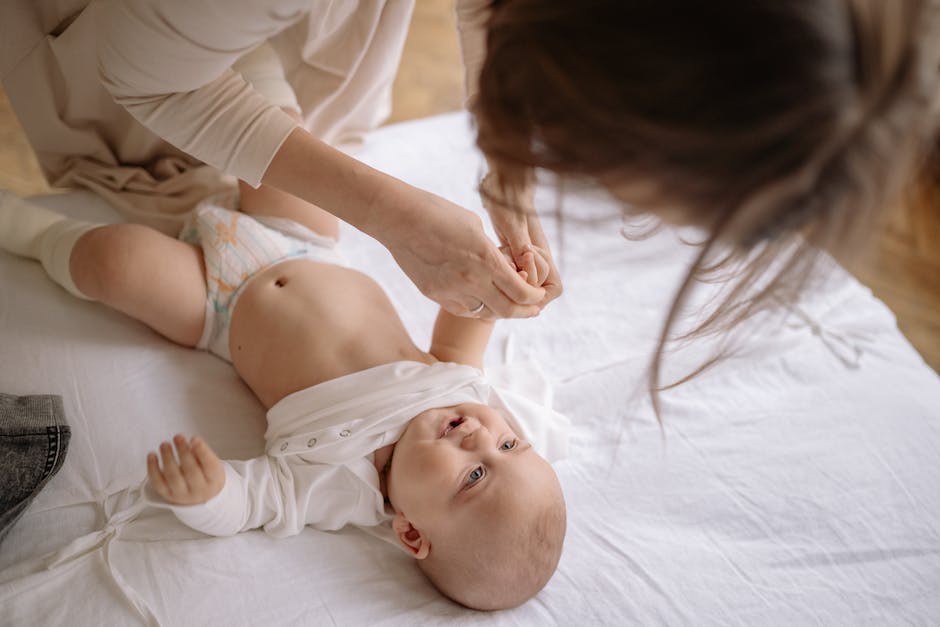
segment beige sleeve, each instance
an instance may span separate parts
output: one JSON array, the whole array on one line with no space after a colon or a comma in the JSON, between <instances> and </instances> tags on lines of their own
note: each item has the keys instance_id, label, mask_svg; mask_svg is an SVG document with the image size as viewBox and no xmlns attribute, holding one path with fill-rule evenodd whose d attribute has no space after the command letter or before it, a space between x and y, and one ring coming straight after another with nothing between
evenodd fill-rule
<instances>
[{"instance_id":1,"label":"beige sleeve","mask_svg":"<svg viewBox=\"0 0 940 627\"><path fill-rule=\"evenodd\" d=\"M290 109L300 115L302 112L293 89L286 79L282 64L277 54L270 44L265 42L237 60L231 68L238 73L258 92L266 97L269 101L283 109Z\"/></svg>"},{"instance_id":2,"label":"beige sleeve","mask_svg":"<svg viewBox=\"0 0 940 627\"><path fill-rule=\"evenodd\" d=\"M486 56L486 24L490 15L489 0L457 0L456 7L457 26L461 53L465 72L465 89L466 103L470 103L477 92L479 75Z\"/></svg>"},{"instance_id":3,"label":"beige sleeve","mask_svg":"<svg viewBox=\"0 0 940 627\"><path fill-rule=\"evenodd\" d=\"M99 21L98 60L101 80L116 102L128 110L143 125L173 145L200 160L257 187L272 159L297 122L249 85L232 67L234 62L263 41L301 19L311 0L123 0L103 3Z\"/></svg>"}]
</instances>

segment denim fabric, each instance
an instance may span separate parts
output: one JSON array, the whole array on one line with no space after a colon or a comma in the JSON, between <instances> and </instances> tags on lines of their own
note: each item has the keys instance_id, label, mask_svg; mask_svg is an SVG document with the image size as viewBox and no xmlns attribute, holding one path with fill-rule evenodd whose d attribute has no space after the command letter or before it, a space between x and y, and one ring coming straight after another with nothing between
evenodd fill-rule
<instances>
[{"instance_id":1,"label":"denim fabric","mask_svg":"<svg viewBox=\"0 0 940 627\"><path fill-rule=\"evenodd\" d=\"M0 483L0 541L23 513L35 496L59 469L64 461L70 437L70 428L66 423L61 397L52 395L16 396L0 393Z\"/></svg>"}]
</instances>

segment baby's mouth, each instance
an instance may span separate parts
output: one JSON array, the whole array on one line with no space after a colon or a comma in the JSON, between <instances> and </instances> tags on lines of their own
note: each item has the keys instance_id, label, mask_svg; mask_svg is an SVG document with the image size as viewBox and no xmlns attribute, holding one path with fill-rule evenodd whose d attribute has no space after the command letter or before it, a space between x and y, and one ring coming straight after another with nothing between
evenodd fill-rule
<instances>
[{"instance_id":1,"label":"baby's mouth","mask_svg":"<svg viewBox=\"0 0 940 627\"><path fill-rule=\"evenodd\" d=\"M458 427L465 421L465 417L458 417L450 420L445 424L444 428L441 433L440 437L442 438L446 436L449 432Z\"/></svg>"}]
</instances>

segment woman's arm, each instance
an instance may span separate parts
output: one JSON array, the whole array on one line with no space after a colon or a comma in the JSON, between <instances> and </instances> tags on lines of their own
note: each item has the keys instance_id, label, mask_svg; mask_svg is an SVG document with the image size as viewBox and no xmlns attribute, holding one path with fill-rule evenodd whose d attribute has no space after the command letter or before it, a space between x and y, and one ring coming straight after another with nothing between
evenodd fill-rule
<instances>
[{"instance_id":1,"label":"woman's arm","mask_svg":"<svg viewBox=\"0 0 940 627\"><path fill-rule=\"evenodd\" d=\"M380 172L329 146L298 127L290 135L277 153L264 176L263 182L295 195L326 210L375 238L387 247L403 270L423 293L454 315L465 314L483 302L491 314L500 317L528 317L536 315L545 296L544 288L528 285L513 269L483 231L482 222L476 215L442 198Z\"/></svg>"},{"instance_id":2,"label":"woman's arm","mask_svg":"<svg viewBox=\"0 0 940 627\"><path fill-rule=\"evenodd\" d=\"M168 142L208 164L257 186L272 157L297 123L230 69L237 59L302 17L310 0L267 0L256 2L217 0L123 0L101 4L97 9L99 22L98 61L102 82L118 104L122 105L143 125Z\"/></svg>"}]
</instances>

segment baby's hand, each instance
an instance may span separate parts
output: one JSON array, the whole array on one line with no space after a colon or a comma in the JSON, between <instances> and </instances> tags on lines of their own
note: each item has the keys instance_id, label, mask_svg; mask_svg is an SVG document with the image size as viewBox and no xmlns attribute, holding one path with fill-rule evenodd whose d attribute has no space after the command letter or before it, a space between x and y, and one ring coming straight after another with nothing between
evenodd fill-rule
<instances>
[{"instance_id":1,"label":"baby's hand","mask_svg":"<svg viewBox=\"0 0 940 627\"><path fill-rule=\"evenodd\" d=\"M189 443L183 435L175 435L174 440L179 460L174 456L173 447L167 442L160 443L160 451L163 466L162 471L156 454L152 452L147 455L147 464L148 476L155 491L169 503L177 505L192 505L204 503L219 493L224 485L225 479L225 471L222 463L208 445L198 437L193 437Z\"/></svg>"},{"instance_id":2,"label":"baby's hand","mask_svg":"<svg viewBox=\"0 0 940 627\"><path fill-rule=\"evenodd\" d=\"M550 269L550 265L546 258L545 253L539 248L531 244L527 244L525 252L521 255L518 266L512 258L510 250L508 246L502 246L500 249L506 259L530 285L538 287L542 285L548 277Z\"/></svg>"}]
</instances>

